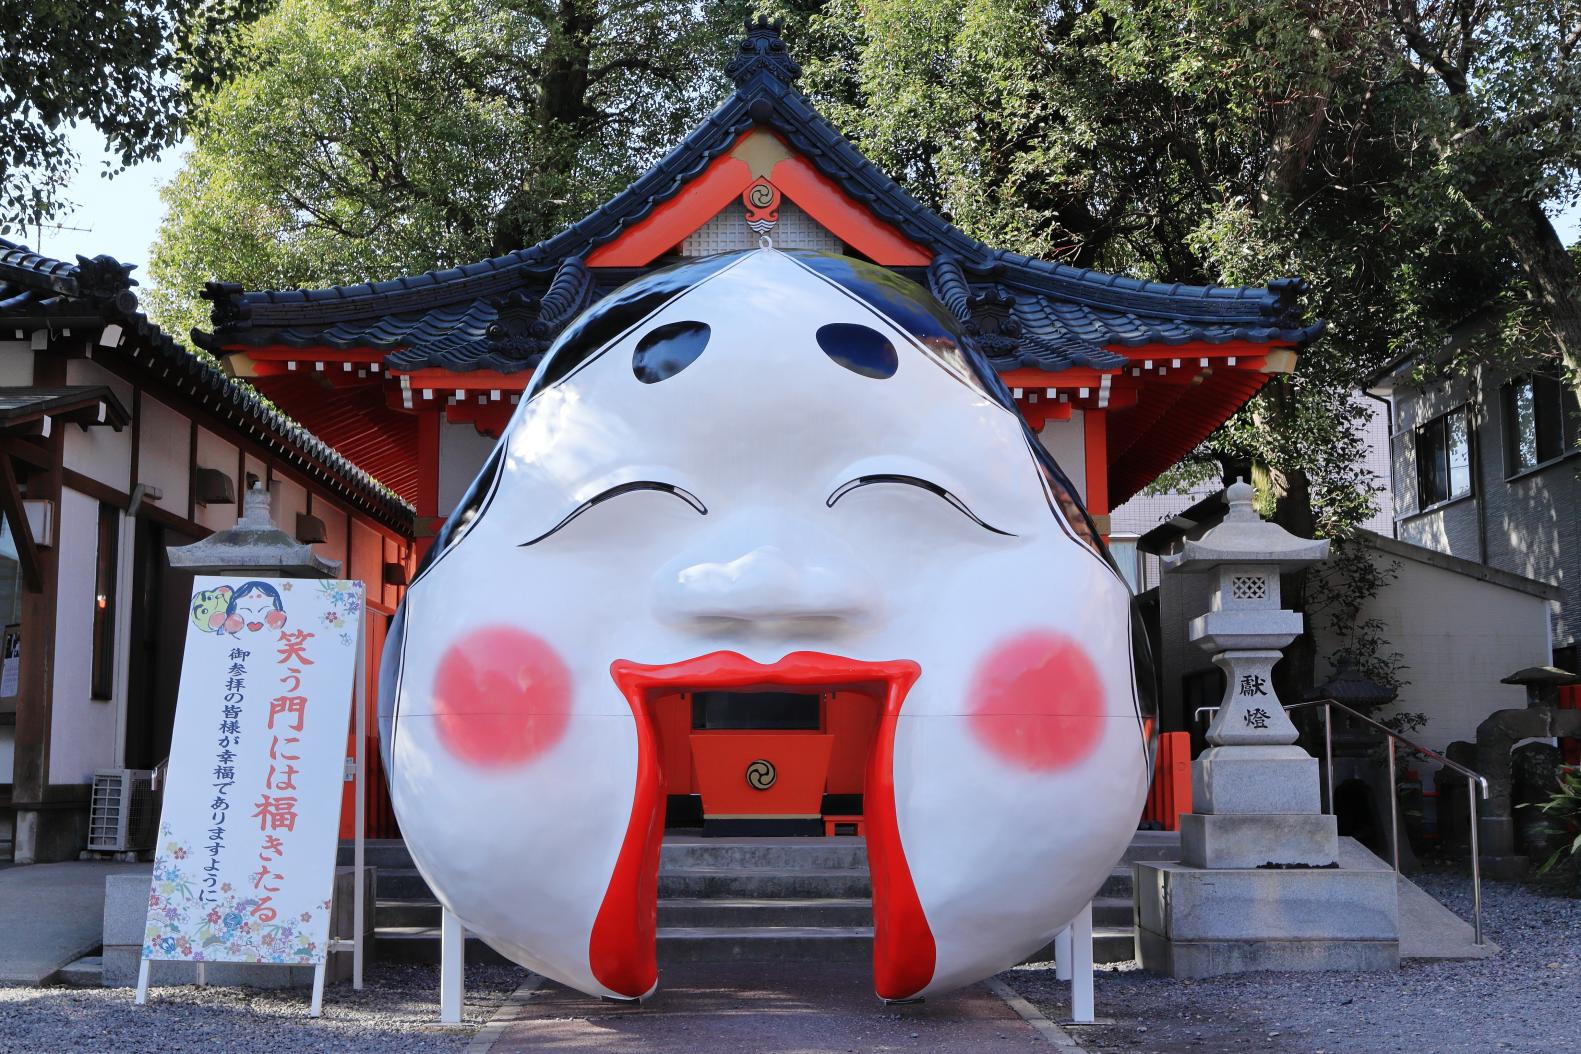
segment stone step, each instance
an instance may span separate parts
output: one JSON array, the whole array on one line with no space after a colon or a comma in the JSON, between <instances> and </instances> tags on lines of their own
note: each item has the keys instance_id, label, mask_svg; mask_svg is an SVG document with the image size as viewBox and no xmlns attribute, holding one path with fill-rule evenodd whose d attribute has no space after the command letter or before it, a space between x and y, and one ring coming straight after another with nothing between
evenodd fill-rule
<instances>
[{"instance_id":1,"label":"stone step","mask_svg":"<svg viewBox=\"0 0 1581 1054\"><path fill-rule=\"evenodd\" d=\"M1129 864L1115 867L1100 888L1097 899L1123 899L1129 902L1134 888L1133 873Z\"/></svg>"},{"instance_id":2,"label":"stone step","mask_svg":"<svg viewBox=\"0 0 1581 1054\"><path fill-rule=\"evenodd\" d=\"M370 839L365 841L364 848L365 865L372 867L402 869L413 869L414 863L403 839ZM353 866L354 858L354 847L351 841L341 841L338 846L337 855L337 866Z\"/></svg>"},{"instance_id":3,"label":"stone step","mask_svg":"<svg viewBox=\"0 0 1581 1054\"><path fill-rule=\"evenodd\" d=\"M437 900L430 898L381 898L376 902L374 919L378 927L436 927L440 925L443 910Z\"/></svg>"},{"instance_id":4,"label":"stone step","mask_svg":"<svg viewBox=\"0 0 1581 1054\"><path fill-rule=\"evenodd\" d=\"M871 883L866 869L815 869L795 870L736 868L676 868L660 871L658 895L661 900L672 898L694 899L709 898L796 899L858 899L871 897Z\"/></svg>"},{"instance_id":5,"label":"stone step","mask_svg":"<svg viewBox=\"0 0 1581 1054\"><path fill-rule=\"evenodd\" d=\"M379 900L395 899L406 900L433 900L434 896L426 882L415 868L391 868L380 868L376 874L376 895Z\"/></svg>"},{"instance_id":6,"label":"stone step","mask_svg":"<svg viewBox=\"0 0 1581 1054\"><path fill-rule=\"evenodd\" d=\"M872 953L872 931L870 927L711 926L707 927L660 927L657 933L658 956L661 966L667 963L730 962L854 962L870 960Z\"/></svg>"},{"instance_id":7,"label":"stone step","mask_svg":"<svg viewBox=\"0 0 1581 1054\"><path fill-rule=\"evenodd\" d=\"M1109 964L1129 961L1136 958L1134 928L1130 926L1100 926L1095 924L1093 932L1094 948L1094 962L1098 964ZM1056 948L1052 942L1026 960L1030 963L1054 962Z\"/></svg>"},{"instance_id":8,"label":"stone step","mask_svg":"<svg viewBox=\"0 0 1581 1054\"><path fill-rule=\"evenodd\" d=\"M819 926L813 927L758 925L750 926L661 926L657 933L658 954L661 964L687 962L775 961L794 962L834 961L845 962L866 961L871 958L872 930L867 926ZM436 925L380 927L375 936L374 954L383 961L414 963L438 963L440 956L440 928ZM1135 959L1133 930L1128 927L1094 926L1094 962L1104 964L1123 962ZM467 962L505 964L505 958L470 933L465 941ZM1053 962L1054 949L1052 944L1028 958L1028 962ZM83 971L81 984L98 986L98 975Z\"/></svg>"},{"instance_id":9,"label":"stone step","mask_svg":"<svg viewBox=\"0 0 1581 1054\"><path fill-rule=\"evenodd\" d=\"M867 927L872 925L872 903L866 898L673 898L661 899L658 904L659 927L693 928L710 927Z\"/></svg>"},{"instance_id":10,"label":"stone step","mask_svg":"<svg viewBox=\"0 0 1581 1054\"><path fill-rule=\"evenodd\" d=\"M1108 927L1134 927L1134 904L1130 898L1113 896L1100 896L1093 901L1093 924L1095 928Z\"/></svg>"},{"instance_id":11,"label":"stone step","mask_svg":"<svg viewBox=\"0 0 1581 1054\"><path fill-rule=\"evenodd\" d=\"M1122 863L1147 860L1179 860L1181 853L1181 836L1179 831L1136 831L1122 858Z\"/></svg>"},{"instance_id":12,"label":"stone step","mask_svg":"<svg viewBox=\"0 0 1581 1054\"><path fill-rule=\"evenodd\" d=\"M441 930L438 925L428 926L381 926L376 930L374 940L374 954L376 961L411 963L439 963L441 948ZM469 933L465 941L465 957L467 962L510 965L510 961L489 946L480 938Z\"/></svg>"},{"instance_id":13,"label":"stone step","mask_svg":"<svg viewBox=\"0 0 1581 1054\"><path fill-rule=\"evenodd\" d=\"M93 955L81 958L61 968L49 979L54 983L71 987L98 988L103 987L103 959L101 955Z\"/></svg>"},{"instance_id":14,"label":"stone step","mask_svg":"<svg viewBox=\"0 0 1581 1054\"><path fill-rule=\"evenodd\" d=\"M832 870L841 869L865 870L867 863L865 840L857 837L759 838L724 839L672 835L664 841L661 851L661 871L674 868L689 869L701 868L804 869Z\"/></svg>"}]
</instances>

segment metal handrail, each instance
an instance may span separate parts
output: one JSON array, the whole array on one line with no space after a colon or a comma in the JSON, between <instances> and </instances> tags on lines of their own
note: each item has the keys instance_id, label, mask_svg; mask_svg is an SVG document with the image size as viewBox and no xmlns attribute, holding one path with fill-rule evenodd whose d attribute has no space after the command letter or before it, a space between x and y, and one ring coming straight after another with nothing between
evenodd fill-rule
<instances>
[{"instance_id":1,"label":"metal handrail","mask_svg":"<svg viewBox=\"0 0 1581 1054\"><path fill-rule=\"evenodd\" d=\"M1470 855L1473 884L1474 944L1483 945L1481 910L1479 820L1476 789L1480 788L1482 800L1489 797L1488 781L1481 774L1411 740L1370 717L1332 699L1318 699L1286 705L1286 712L1322 705L1324 714L1325 760L1329 811L1333 813L1332 709L1337 708L1385 735L1392 741L1387 753L1389 798L1391 819L1391 845L1394 868L1399 874L1398 787L1396 780L1396 752L1392 742L1399 742L1466 777L1469 812Z\"/></svg>"},{"instance_id":2,"label":"metal handrail","mask_svg":"<svg viewBox=\"0 0 1581 1054\"><path fill-rule=\"evenodd\" d=\"M1324 714L1325 783L1328 814L1334 814L1333 756L1332 751L1332 709L1337 708L1374 729L1466 777L1469 809L1470 851L1473 885L1474 943L1483 945L1480 877L1479 822L1476 790L1480 788L1482 800L1489 798L1489 786L1486 778L1473 770L1413 741L1368 716L1333 699L1318 699L1284 705L1285 712L1321 706ZM1392 743L1388 753L1388 779L1391 820L1391 847L1395 872L1400 873L1398 794L1396 778L1396 753ZM1194 719L1200 720L1202 713L1219 711L1220 707L1206 706L1195 709Z\"/></svg>"}]
</instances>

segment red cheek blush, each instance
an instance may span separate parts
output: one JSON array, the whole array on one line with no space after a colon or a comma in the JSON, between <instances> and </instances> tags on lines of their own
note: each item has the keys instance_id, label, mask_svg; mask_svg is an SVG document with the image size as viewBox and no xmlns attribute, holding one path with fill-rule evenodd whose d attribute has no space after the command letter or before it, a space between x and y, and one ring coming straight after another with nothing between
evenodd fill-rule
<instances>
[{"instance_id":1,"label":"red cheek blush","mask_svg":"<svg viewBox=\"0 0 1581 1054\"><path fill-rule=\"evenodd\" d=\"M571 679L563 661L545 641L533 634L511 627L491 627L477 630L453 642L443 654L435 676L432 696L438 734L445 747L457 758L483 767L523 763L550 749L566 732L571 695Z\"/></svg>"},{"instance_id":2,"label":"red cheek blush","mask_svg":"<svg viewBox=\"0 0 1581 1054\"><path fill-rule=\"evenodd\" d=\"M978 668L972 687L970 728L985 748L1017 767L1038 773L1055 770L1080 762L1096 748L1103 729L1104 698L1102 677L1082 647L1073 639L1051 631L1034 631L1010 638L985 655Z\"/></svg>"}]
</instances>

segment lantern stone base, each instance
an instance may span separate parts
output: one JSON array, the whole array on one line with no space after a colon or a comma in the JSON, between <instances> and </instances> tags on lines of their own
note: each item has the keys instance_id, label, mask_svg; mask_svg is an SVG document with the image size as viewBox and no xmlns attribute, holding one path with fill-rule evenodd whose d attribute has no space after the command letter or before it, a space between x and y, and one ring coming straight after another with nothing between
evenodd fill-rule
<instances>
[{"instance_id":1,"label":"lantern stone base","mask_svg":"<svg viewBox=\"0 0 1581 1054\"><path fill-rule=\"evenodd\" d=\"M1143 969L1178 977L1202 977L1257 970L1388 970L1399 964L1398 887L1394 871L1349 839L1341 841L1338 868L1197 868L1182 862L1139 862L1134 865L1139 950Z\"/></svg>"},{"instance_id":2,"label":"lantern stone base","mask_svg":"<svg viewBox=\"0 0 1581 1054\"><path fill-rule=\"evenodd\" d=\"M1202 753L1193 764L1193 801L1197 812L1217 814L1318 814L1321 808L1318 761L1299 747L1292 745L1236 746L1213 746Z\"/></svg>"},{"instance_id":3,"label":"lantern stone base","mask_svg":"<svg viewBox=\"0 0 1581 1054\"><path fill-rule=\"evenodd\" d=\"M1192 867L1231 869L1260 868L1267 864L1325 867L1334 863L1338 856L1337 818L1330 815L1297 814L1225 815L1186 814L1180 817L1182 863Z\"/></svg>"}]
</instances>

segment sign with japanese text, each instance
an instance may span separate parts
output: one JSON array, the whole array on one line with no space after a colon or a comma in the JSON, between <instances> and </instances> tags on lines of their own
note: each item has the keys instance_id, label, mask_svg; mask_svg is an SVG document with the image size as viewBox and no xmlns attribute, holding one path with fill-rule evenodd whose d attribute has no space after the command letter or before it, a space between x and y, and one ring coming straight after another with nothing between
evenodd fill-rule
<instances>
[{"instance_id":1,"label":"sign with japanese text","mask_svg":"<svg viewBox=\"0 0 1581 1054\"><path fill-rule=\"evenodd\" d=\"M248 962L315 965L324 961L327 946L347 732L363 623L363 585L357 581L203 577L195 578L142 954L149 960Z\"/></svg>"}]
</instances>

